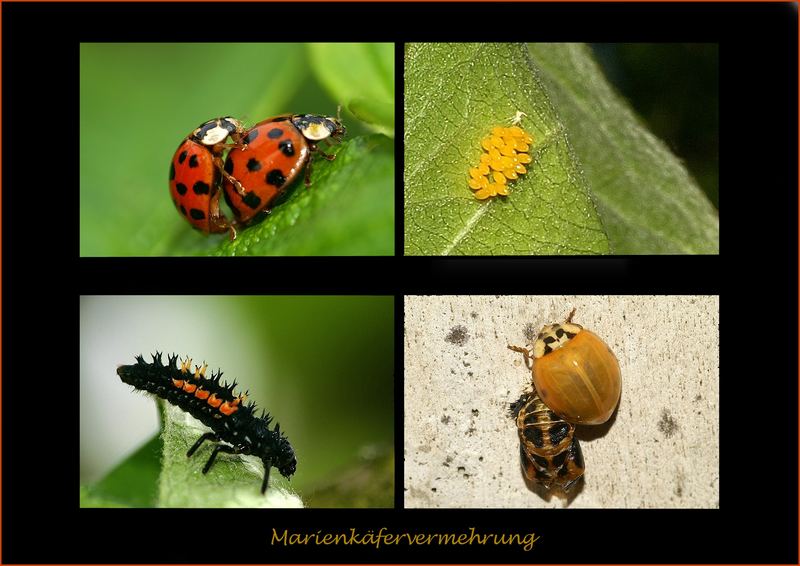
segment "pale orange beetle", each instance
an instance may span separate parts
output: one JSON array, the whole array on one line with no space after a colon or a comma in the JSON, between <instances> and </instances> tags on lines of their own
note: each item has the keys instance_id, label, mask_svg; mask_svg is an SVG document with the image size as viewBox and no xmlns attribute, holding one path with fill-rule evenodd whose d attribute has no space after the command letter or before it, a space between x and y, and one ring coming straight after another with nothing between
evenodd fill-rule
<instances>
[{"instance_id":1,"label":"pale orange beetle","mask_svg":"<svg viewBox=\"0 0 800 566\"><path fill-rule=\"evenodd\" d=\"M578 441L574 436L574 424L602 424L610 418L619 402L621 391L621 377L618 361L607 345L595 334L572 322L574 308L565 322L546 325L539 333L531 349L515 346L508 346L511 350L523 353L532 372L533 391L525 394L511 406L512 416L516 419L521 446L521 464L526 477L549 488L554 484L568 491L583 475L583 459Z\"/></svg>"}]
</instances>

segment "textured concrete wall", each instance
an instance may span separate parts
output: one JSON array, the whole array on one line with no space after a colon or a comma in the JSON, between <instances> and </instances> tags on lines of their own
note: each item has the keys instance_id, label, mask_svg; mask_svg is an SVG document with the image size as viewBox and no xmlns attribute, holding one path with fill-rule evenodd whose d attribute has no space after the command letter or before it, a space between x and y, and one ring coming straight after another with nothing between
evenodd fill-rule
<instances>
[{"instance_id":1,"label":"textured concrete wall","mask_svg":"<svg viewBox=\"0 0 800 566\"><path fill-rule=\"evenodd\" d=\"M718 296L409 296L405 302L405 507L718 508L719 504L718 392L719 388L719 300ZM508 407L531 381L522 356L506 349L507 344L524 345L544 324L562 321L573 307L577 308L574 321L602 337L618 357L622 374L622 397L617 414L605 425L577 429L586 463L585 482L570 497L542 496L527 487L519 467L519 445L515 424L507 415Z\"/></svg>"}]
</instances>

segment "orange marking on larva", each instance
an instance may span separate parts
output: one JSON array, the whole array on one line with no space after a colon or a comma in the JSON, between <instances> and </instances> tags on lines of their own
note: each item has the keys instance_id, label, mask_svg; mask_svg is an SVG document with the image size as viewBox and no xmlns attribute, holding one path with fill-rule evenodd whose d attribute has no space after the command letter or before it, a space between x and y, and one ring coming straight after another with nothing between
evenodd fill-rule
<instances>
[{"instance_id":1,"label":"orange marking on larva","mask_svg":"<svg viewBox=\"0 0 800 566\"><path fill-rule=\"evenodd\" d=\"M187 392L188 393L192 393L197 389L197 385L191 384L187 382L183 384L183 390Z\"/></svg>"},{"instance_id":2,"label":"orange marking on larva","mask_svg":"<svg viewBox=\"0 0 800 566\"><path fill-rule=\"evenodd\" d=\"M180 388L182 388L184 383L184 381L182 380L178 380L173 378L172 381L175 387Z\"/></svg>"},{"instance_id":3,"label":"orange marking on larva","mask_svg":"<svg viewBox=\"0 0 800 566\"><path fill-rule=\"evenodd\" d=\"M216 394L212 394L208 399L207 402L211 407L218 408L222 404L222 400L217 397Z\"/></svg>"},{"instance_id":4,"label":"orange marking on larva","mask_svg":"<svg viewBox=\"0 0 800 566\"><path fill-rule=\"evenodd\" d=\"M208 398L210 394L210 392L201 388L197 388L199 389L195 392L195 397L200 398L198 399L204 400Z\"/></svg>"},{"instance_id":5,"label":"orange marking on larva","mask_svg":"<svg viewBox=\"0 0 800 566\"><path fill-rule=\"evenodd\" d=\"M235 400L233 403L226 402L221 405L219 409L221 413L227 416L231 415L238 410Z\"/></svg>"}]
</instances>

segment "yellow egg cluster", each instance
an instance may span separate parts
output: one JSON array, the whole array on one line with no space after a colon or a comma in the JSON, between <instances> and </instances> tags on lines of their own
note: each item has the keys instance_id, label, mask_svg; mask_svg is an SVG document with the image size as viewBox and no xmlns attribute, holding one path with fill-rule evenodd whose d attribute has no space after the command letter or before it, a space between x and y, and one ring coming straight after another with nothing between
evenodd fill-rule
<instances>
[{"instance_id":1,"label":"yellow egg cluster","mask_svg":"<svg viewBox=\"0 0 800 566\"><path fill-rule=\"evenodd\" d=\"M527 152L534 139L519 126L510 127L496 127L491 130L491 134L482 140L481 145L485 151L481 156L479 165L469 169L470 178L468 183L471 189L475 191L474 195L477 199L482 200L499 195L505 196L509 194L507 185L508 181L514 180L527 172L525 165L531 163L531 157Z\"/></svg>"}]
</instances>

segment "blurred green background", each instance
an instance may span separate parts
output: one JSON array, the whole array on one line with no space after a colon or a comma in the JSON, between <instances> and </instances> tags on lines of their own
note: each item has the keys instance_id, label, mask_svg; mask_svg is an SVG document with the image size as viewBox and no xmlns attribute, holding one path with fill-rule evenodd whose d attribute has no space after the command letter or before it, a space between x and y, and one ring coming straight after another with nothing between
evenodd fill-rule
<instances>
[{"instance_id":1,"label":"blurred green background","mask_svg":"<svg viewBox=\"0 0 800 566\"><path fill-rule=\"evenodd\" d=\"M366 506L392 506L394 467L394 297L377 296L190 296L85 296L81 298L80 464L82 486L103 486L101 479L157 433L158 421L155 398L132 391L115 373L118 365L134 363L134 355L159 351L191 356L196 363L208 362L209 370L221 368L228 380L235 379L257 405L270 411L292 443L298 456L297 472L289 484L309 506L355 506L352 495L342 496L342 488L332 489L339 482L352 486L354 474L371 457L385 482L370 481L370 489L381 489L371 494ZM124 488L132 491L123 503L148 506L148 476L158 472L142 470L143 485L134 485L130 479ZM367 489L358 485L350 490L363 498ZM101 489L94 496L110 496Z\"/></svg>"},{"instance_id":2,"label":"blurred green background","mask_svg":"<svg viewBox=\"0 0 800 566\"><path fill-rule=\"evenodd\" d=\"M82 256L148 256L229 253L259 255L392 255L394 234L394 44L217 44L93 43L80 46L80 251ZM342 118L347 127L343 159L315 166L314 177L324 177L307 191L290 188L283 208L298 208L277 212L252 231L264 230L261 239L276 231L266 224L275 223L282 247L247 245L234 250L226 247L226 235L208 237L192 229L175 210L168 193L169 162L182 139L200 124L212 118L229 115L242 119L249 125L284 112L336 115L338 104L343 106ZM325 170L337 172L342 194L323 196L336 179L326 184Z\"/></svg>"},{"instance_id":3,"label":"blurred green background","mask_svg":"<svg viewBox=\"0 0 800 566\"><path fill-rule=\"evenodd\" d=\"M667 144L674 153L682 159L714 206L719 208L719 51L718 44L706 43L621 43L603 44L591 44L607 78L627 100L653 133Z\"/></svg>"}]
</instances>

